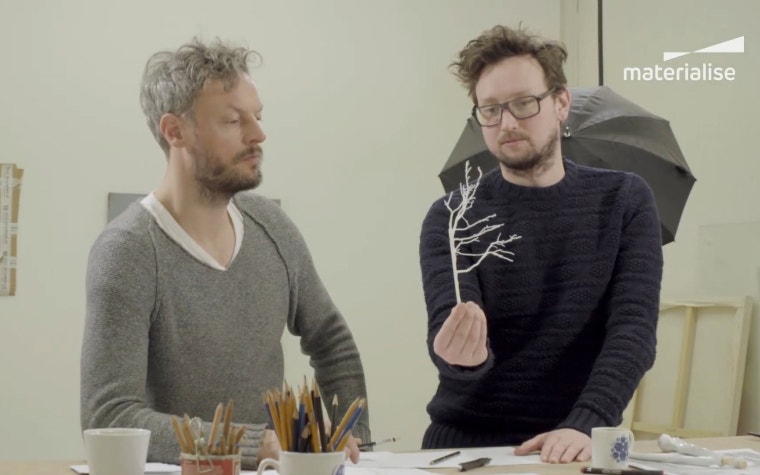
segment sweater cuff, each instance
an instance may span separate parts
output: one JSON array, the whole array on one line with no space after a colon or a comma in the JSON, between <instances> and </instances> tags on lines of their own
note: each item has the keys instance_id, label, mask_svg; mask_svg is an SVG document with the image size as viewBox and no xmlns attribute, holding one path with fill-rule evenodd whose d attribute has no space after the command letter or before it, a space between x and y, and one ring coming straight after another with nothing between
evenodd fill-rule
<instances>
[{"instance_id":1,"label":"sweater cuff","mask_svg":"<svg viewBox=\"0 0 760 475\"><path fill-rule=\"evenodd\" d=\"M571 428L590 436L592 428L597 427L609 426L610 424L599 415L588 409L575 407L577 408L572 409L568 417L557 426L558 429L565 428Z\"/></svg>"},{"instance_id":2,"label":"sweater cuff","mask_svg":"<svg viewBox=\"0 0 760 475\"><path fill-rule=\"evenodd\" d=\"M360 439L362 443L371 443L371 435L369 427L363 422L358 422L350 434L355 438Z\"/></svg>"},{"instance_id":3,"label":"sweater cuff","mask_svg":"<svg viewBox=\"0 0 760 475\"><path fill-rule=\"evenodd\" d=\"M480 365L472 367L468 367L456 365L451 365L438 356L434 355L438 362L437 366L442 376L464 381L469 381L478 379L493 367L494 359L493 354L489 345L488 350L487 360Z\"/></svg>"},{"instance_id":4,"label":"sweater cuff","mask_svg":"<svg viewBox=\"0 0 760 475\"><path fill-rule=\"evenodd\" d=\"M248 470L256 470L257 466L257 460L259 449L264 430L265 425L250 425L246 424L246 430L244 435L239 444L241 457L241 468Z\"/></svg>"}]
</instances>

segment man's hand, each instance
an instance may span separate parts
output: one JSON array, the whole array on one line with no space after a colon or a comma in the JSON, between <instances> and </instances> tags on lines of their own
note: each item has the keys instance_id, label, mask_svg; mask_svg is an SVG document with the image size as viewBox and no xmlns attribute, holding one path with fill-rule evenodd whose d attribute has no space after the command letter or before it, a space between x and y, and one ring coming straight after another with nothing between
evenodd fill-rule
<instances>
[{"instance_id":1,"label":"man's hand","mask_svg":"<svg viewBox=\"0 0 760 475\"><path fill-rule=\"evenodd\" d=\"M362 443L361 439L355 438L351 435L347 435L348 439L344 447L344 451L346 458L348 458L354 463L358 463L360 456L360 451L359 447ZM324 424L326 432L330 433L332 432L330 420L325 420Z\"/></svg>"},{"instance_id":2,"label":"man's hand","mask_svg":"<svg viewBox=\"0 0 760 475\"><path fill-rule=\"evenodd\" d=\"M487 361L488 351L486 344L487 332L487 325L485 315L478 305L472 302L457 304L439 330L433 342L434 353L450 364L471 367L477 366Z\"/></svg>"},{"instance_id":3,"label":"man's hand","mask_svg":"<svg viewBox=\"0 0 760 475\"><path fill-rule=\"evenodd\" d=\"M535 451L540 450L540 457L542 462L547 463L568 463L576 461L583 462L589 460L591 453L591 440L589 436L581 432L568 428L563 428L538 435L515 448L514 455L525 455Z\"/></svg>"},{"instance_id":4,"label":"man's hand","mask_svg":"<svg viewBox=\"0 0 760 475\"><path fill-rule=\"evenodd\" d=\"M349 435L349 438L344 448L344 452L347 458L348 458L354 463L359 463L360 453L359 445L362 444L362 440Z\"/></svg>"},{"instance_id":5,"label":"man's hand","mask_svg":"<svg viewBox=\"0 0 760 475\"><path fill-rule=\"evenodd\" d=\"M278 460L280 452L280 444L275 431L266 428L262 437L258 452L257 461L257 465L261 463L266 458L272 458Z\"/></svg>"}]
</instances>

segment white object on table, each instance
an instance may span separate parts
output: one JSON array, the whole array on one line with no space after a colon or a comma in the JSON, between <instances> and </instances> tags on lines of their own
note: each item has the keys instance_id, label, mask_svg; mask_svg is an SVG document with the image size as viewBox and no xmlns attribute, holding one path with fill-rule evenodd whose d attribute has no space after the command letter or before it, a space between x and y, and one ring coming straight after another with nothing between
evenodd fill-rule
<instances>
[{"instance_id":1,"label":"white object on table","mask_svg":"<svg viewBox=\"0 0 760 475\"><path fill-rule=\"evenodd\" d=\"M182 468L178 465L159 463L146 463L145 468L145 475L162 474L179 474ZM70 468L80 475L89 474L89 469L88 465L72 465Z\"/></svg>"}]
</instances>

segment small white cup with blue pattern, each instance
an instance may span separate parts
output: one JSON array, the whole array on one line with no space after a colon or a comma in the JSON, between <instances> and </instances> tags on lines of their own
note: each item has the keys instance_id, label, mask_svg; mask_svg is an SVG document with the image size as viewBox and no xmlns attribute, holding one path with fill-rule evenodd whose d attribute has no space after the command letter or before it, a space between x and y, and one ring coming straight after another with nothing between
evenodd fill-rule
<instances>
[{"instance_id":1,"label":"small white cup with blue pattern","mask_svg":"<svg viewBox=\"0 0 760 475\"><path fill-rule=\"evenodd\" d=\"M592 429L591 440L592 438L592 456L591 465L593 468L610 469L627 469L629 465L629 455L633 450L634 438L633 434L630 430L618 427L597 427Z\"/></svg>"}]
</instances>

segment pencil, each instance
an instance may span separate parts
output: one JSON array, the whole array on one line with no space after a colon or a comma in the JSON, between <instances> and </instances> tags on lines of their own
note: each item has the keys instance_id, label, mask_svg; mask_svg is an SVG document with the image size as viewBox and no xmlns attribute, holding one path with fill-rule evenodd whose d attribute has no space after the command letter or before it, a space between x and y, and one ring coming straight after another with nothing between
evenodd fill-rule
<instances>
[{"instance_id":1,"label":"pencil","mask_svg":"<svg viewBox=\"0 0 760 475\"><path fill-rule=\"evenodd\" d=\"M336 446L338 439L339 435L343 432L346 426L357 406L359 404L360 398L356 398L349 407L340 423L337 428L334 428L330 439L328 444L332 447Z\"/></svg>"},{"instance_id":2,"label":"pencil","mask_svg":"<svg viewBox=\"0 0 760 475\"><path fill-rule=\"evenodd\" d=\"M193 434L190 424L190 417L185 413L183 417L182 428L185 435L185 440L189 442L190 454L197 454L198 446L203 444L197 444L197 441Z\"/></svg>"},{"instance_id":3,"label":"pencil","mask_svg":"<svg viewBox=\"0 0 760 475\"><path fill-rule=\"evenodd\" d=\"M317 382L314 379L313 388L314 386L313 395L313 404L317 422L320 442L321 445L326 451L328 446L328 440L326 436L325 429L323 412L322 405L321 396Z\"/></svg>"},{"instance_id":4,"label":"pencil","mask_svg":"<svg viewBox=\"0 0 760 475\"><path fill-rule=\"evenodd\" d=\"M442 456L432 460L429 465L435 465L439 463L441 463L449 459L458 456L462 452L458 450L451 453Z\"/></svg>"},{"instance_id":5,"label":"pencil","mask_svg":"<svg viewBox=\"0 0 760 475\"><path fill-rule=\"evenodd\" d=\"M171 420L174 431L177 438L182 452L185 453L190 453L190 449L183 433L183 431L177 419L174 415L171 415Z\"/></svg>"},{"instance_id":6,"label":"pencil","mask_svg":"<svg viewBox=\"0 0 760 475\"><path fill-rule=\"evenodd\" d=\"M330 436L334 435L338 423L337 418L338 399L337 394L335 394L332 401L332 411L330 420L331 424L331 431Z\"/></svg>"},{"instance_id":7,"label":"pencil","mask_svg":"<svg viewBox=\"0 0 760 475\"><path fill-rule=\"evenodd\" d=\"M227 404L224 411L224 424L222 434L223 439L228 442L231 438L230 433L230 429L231 421L233 410L234 405L232 400L230 399ZM227 444L222 444L223 455L226 455L227 451Z\"/></svg>"},{"instance_id":8,"label":"pencil","mask_svg":"<svg viewBox=\"0 0 760 475\"><path fill-rule=\"evenodd\" d=\"M310 428L311 442L313 450L316 453L322 452L322 445L319 436L319 431L314 410L313 401L309 393L306 393L305 396L308 424Z\"/></svg>"},{"instance_id":9,"label":"pencil","mask_svg":"<svg viewBox=\"0 0 760 475\"><path fill-rule=\"evenodd\" d=\"M300 422L299 411L294 408L293 410L291 428L292 428L291 441L291 450L297 451L299 434L300 434Z\"/></svg>"},{"instance_id":10,"label":"pencil","mask_svg":"<svg viewBox=\"0 0 760 475\"><path fill-rule=\"evenodd\" d=\"M207 451L212 452L214 448L214 441L216 438L217 433L219 424L224 408L222 403L219 403L217 406L214 417L210 434L208 444Z\"/></svg>"},{"instance_id":11,"label":"pencil","mask_svg":"<svg viewBox=\"0 0 760 475\"><path fill-rule=\"evenodd\" d=\"M610 475L662 475L665 473L661 470L650 470L628 469L608 469L589 467L582 467L580 471L585 474Z\"/></svg>"},{"instance_id":12,"label":"pencil","mask_svg":"<svg viewBox=\"0 0 760 475\"><path fill-rule=\"evenodd\" d=\"M345 446L350 438L353 430L349 430L345 432L344 436L340 438L338 444L335 449L336 452L342 452L345 447Z\"/></svg>"},{"instance_id":13,"label":"pencil","mask_svg":"<svg viewBox=\"0 0 760 475\"><path fill-rule=\"evenodd\" d=\"M230 455L235 455L235 449L237 442L238 427L232 425L230 431L230 437L228 438L228 442L226 450L226 453Z\"/></svg>"},{"instance_id":14,"label":"pencil","mask_svg":"<svg viewBox=\"0 0 760 475\"><path fill-rule=\"evenodd\" d=\"M365 400L361 399L351 415L349 420L345 427L340 434L334 445L337 447L340 446L344 446L346 441L349 439L352 432L361 415L364 410Z\"/></svg>"}]
</instances>

